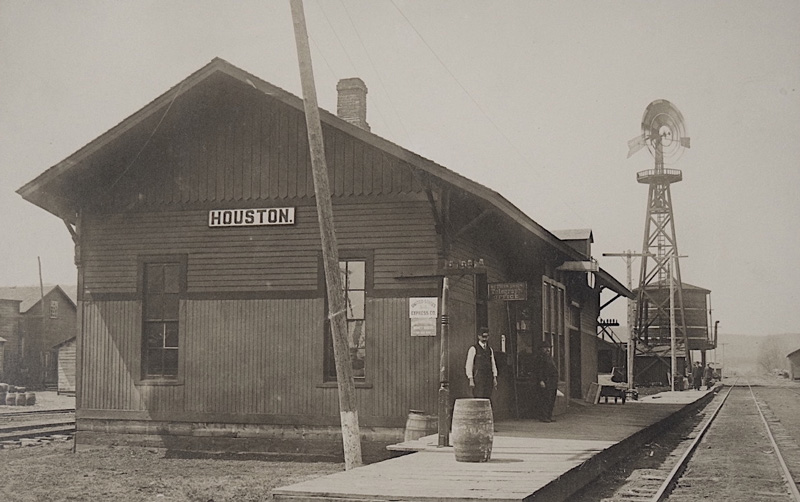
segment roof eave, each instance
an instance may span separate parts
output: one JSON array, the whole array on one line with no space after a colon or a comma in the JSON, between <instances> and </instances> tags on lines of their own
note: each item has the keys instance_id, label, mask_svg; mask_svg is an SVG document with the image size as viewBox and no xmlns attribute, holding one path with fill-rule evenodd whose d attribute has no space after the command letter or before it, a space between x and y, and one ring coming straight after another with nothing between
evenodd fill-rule
<instances>
[{"instance_id":1,"label":"roof eave","mask_svg":"<svg viewBox=\"0 0 800 502\"><path fill-rule=\"evenodd\" d=\"M635 294L621 283L604 269L600 268L597 273L597 278L601 285L620 295L630 299L635 299Z\"/></svg>"},{"instance_id":2,"label":"roof eave","mask_svg":"<svg viewBox=\"0 0 800 502\"><path fill-rule=\"evenodd\" d=\"M172 101L215 72L220 71L303 112L304 108L302 99L259 78L218 57L94 140L17 190L24 199L73 224L78 210L78 201L57 196L47 191L47 184L76 169L91 155L99 151L137 125L169 105ZM527 231L543 240L569 258L582 259L582 255L529 217L497 192L464 177L434 162L361 128L347 122L326 110L320 109L320 118L322 122L364 141L397 157L449 184L484 200L496 208Z\"/></svg>"}]
</instances>

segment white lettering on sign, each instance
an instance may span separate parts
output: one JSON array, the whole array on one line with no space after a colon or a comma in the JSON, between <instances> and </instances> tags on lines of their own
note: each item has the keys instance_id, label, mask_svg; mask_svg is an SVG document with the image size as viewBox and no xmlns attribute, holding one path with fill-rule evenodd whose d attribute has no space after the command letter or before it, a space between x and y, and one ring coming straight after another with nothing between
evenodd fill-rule
<instances>
[{"instance_id":1,"label":"white lettering on sign","mask_svg":"<svg viewBox=\"0 0 800 502\"><path fill-rule=\"evenodd\" d=\"M438 297L411 297L409 300L409 318L436 318L438 314Z\"/></svg>"},{"instance_id":2,"label":"white lettering on sign","mask_svg":"<svg viewBox=\"0 0 800 502\"><path fill-rule=\"evenodd\" d=\"M295 207L289 207L287 208L268 208L246 209L215 209L209 211L208 222L208 227L227 227L250 226L279 225L293 225L295 222Z\"/></svg>"}]
</instances>

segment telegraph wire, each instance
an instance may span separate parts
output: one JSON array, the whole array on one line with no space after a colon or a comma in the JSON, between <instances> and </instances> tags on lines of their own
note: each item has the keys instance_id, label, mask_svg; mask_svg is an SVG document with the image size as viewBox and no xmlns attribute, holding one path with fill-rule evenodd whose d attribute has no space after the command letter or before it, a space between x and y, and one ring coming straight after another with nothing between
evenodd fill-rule
<instances>
[{"instance_id":1,"label":"telegraph wire","mask_svg":"<svg viewBox=\"0 0 800 502\"><path fill-rule=\"evenodd\" d=\"M385 94L392 110L397 118L398 123L404 136L406 142L410 142L410 137L395 106L390 94L387 89L375 64L366 45L361 37L356 25L353 20L347 7L343 0L340 1L359 41L367 56L369 62L374 72L378 79L379 83Z\"/></svg>"},{"instance_id":2,"label":"telegraph wire","mask_svg":"<svg viewBox=\"0 0 800 502\"><path fill-rule=\"evenodd\" d=\"M117 178L113 181L109 187L109 189L113 188L119 181L129 170L136 162L149 143L152 139L166 117L178 96L181 94L181 90L186 80L182 80L171 100L158 122L153 129L134 157Z\"/></svg>"},{"instance_id":3,"label":"telegraph wire","mask_svg":"<svg viewBox=\"0 0 800 502\"><path fill-rule=\"evenodd\" d=\"M543 177L503 131L453 73L426 40L420 32L411 21L397 5L394 0L388 0L405 20L411 28L439 63L450 76L501 136L537 177ZM580 220L583 218L569 205L562 199L559 200ZM567 170L567 176L573 177Z\"/></svg>"},{"instance_id":4,"label":"telegraph wire","mask_svg":"<svg viewBox=\"0 0 800 502\"><path fill-rule=\"evenodd\" d=\"M333 32L339 45L347 58L355 74L358 75L358 69L356 64L346 47L343 40L339 35L331 20L321 2L317 2L319 10L321 11L327 23ZM390 130L393 130L392 123L385 116L382 112L380 107L376 103L375 109L381 120ZM337 81L342 77L328 65ZM373 64L373 71L378 77L380 82L380 76ZM357 30L355 30L355 25L352 25L363 47L364 45L359 36ZM398 115L398 123L405 134L405 131ZM381 82L384 92L386 92L385 88ZM369 54L367 51L367 56L369 60ZM391 103L391 98L389 97L390 105ZM405 137L408 137L407 132ZM352 18L350 22L352 23ZM319 45L315 43L318 47ZM365 52L366 48L364 48Z\"/></svg>"}]
</instances>

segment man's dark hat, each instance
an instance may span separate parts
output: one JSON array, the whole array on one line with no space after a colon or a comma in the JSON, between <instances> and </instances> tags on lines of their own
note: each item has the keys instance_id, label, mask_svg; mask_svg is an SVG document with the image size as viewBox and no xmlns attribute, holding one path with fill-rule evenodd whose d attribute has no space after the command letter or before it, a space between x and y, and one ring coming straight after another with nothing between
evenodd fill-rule
<instances>
[{"instance_id":1,"label":"man's dark hat","mask_svg":"<svg viewBox=\"0 0 800 502\"><path fill-rule=\"evenodd\" d=\"M543 341L540 346L542 348L549 348L552 346L550 342L548 341Z\"/></svg>"}]
</instances>

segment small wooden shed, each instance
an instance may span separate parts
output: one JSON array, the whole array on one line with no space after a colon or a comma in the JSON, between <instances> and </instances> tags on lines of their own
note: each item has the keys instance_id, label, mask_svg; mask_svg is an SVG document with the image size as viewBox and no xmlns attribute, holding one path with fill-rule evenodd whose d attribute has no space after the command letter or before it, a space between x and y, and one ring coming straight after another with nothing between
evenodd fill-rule
<instances>
[{"instance_id":1,"label":"small wooden shed","mask_svg":"<svg viewBox=\"0 0 800 502\"><path fill-rule=\"evenodd\" d=\"M790 378L793 380L800 380L800 349L797 349L786 356L789 361L790 371Z\"/></svg>"}]
</instances>

